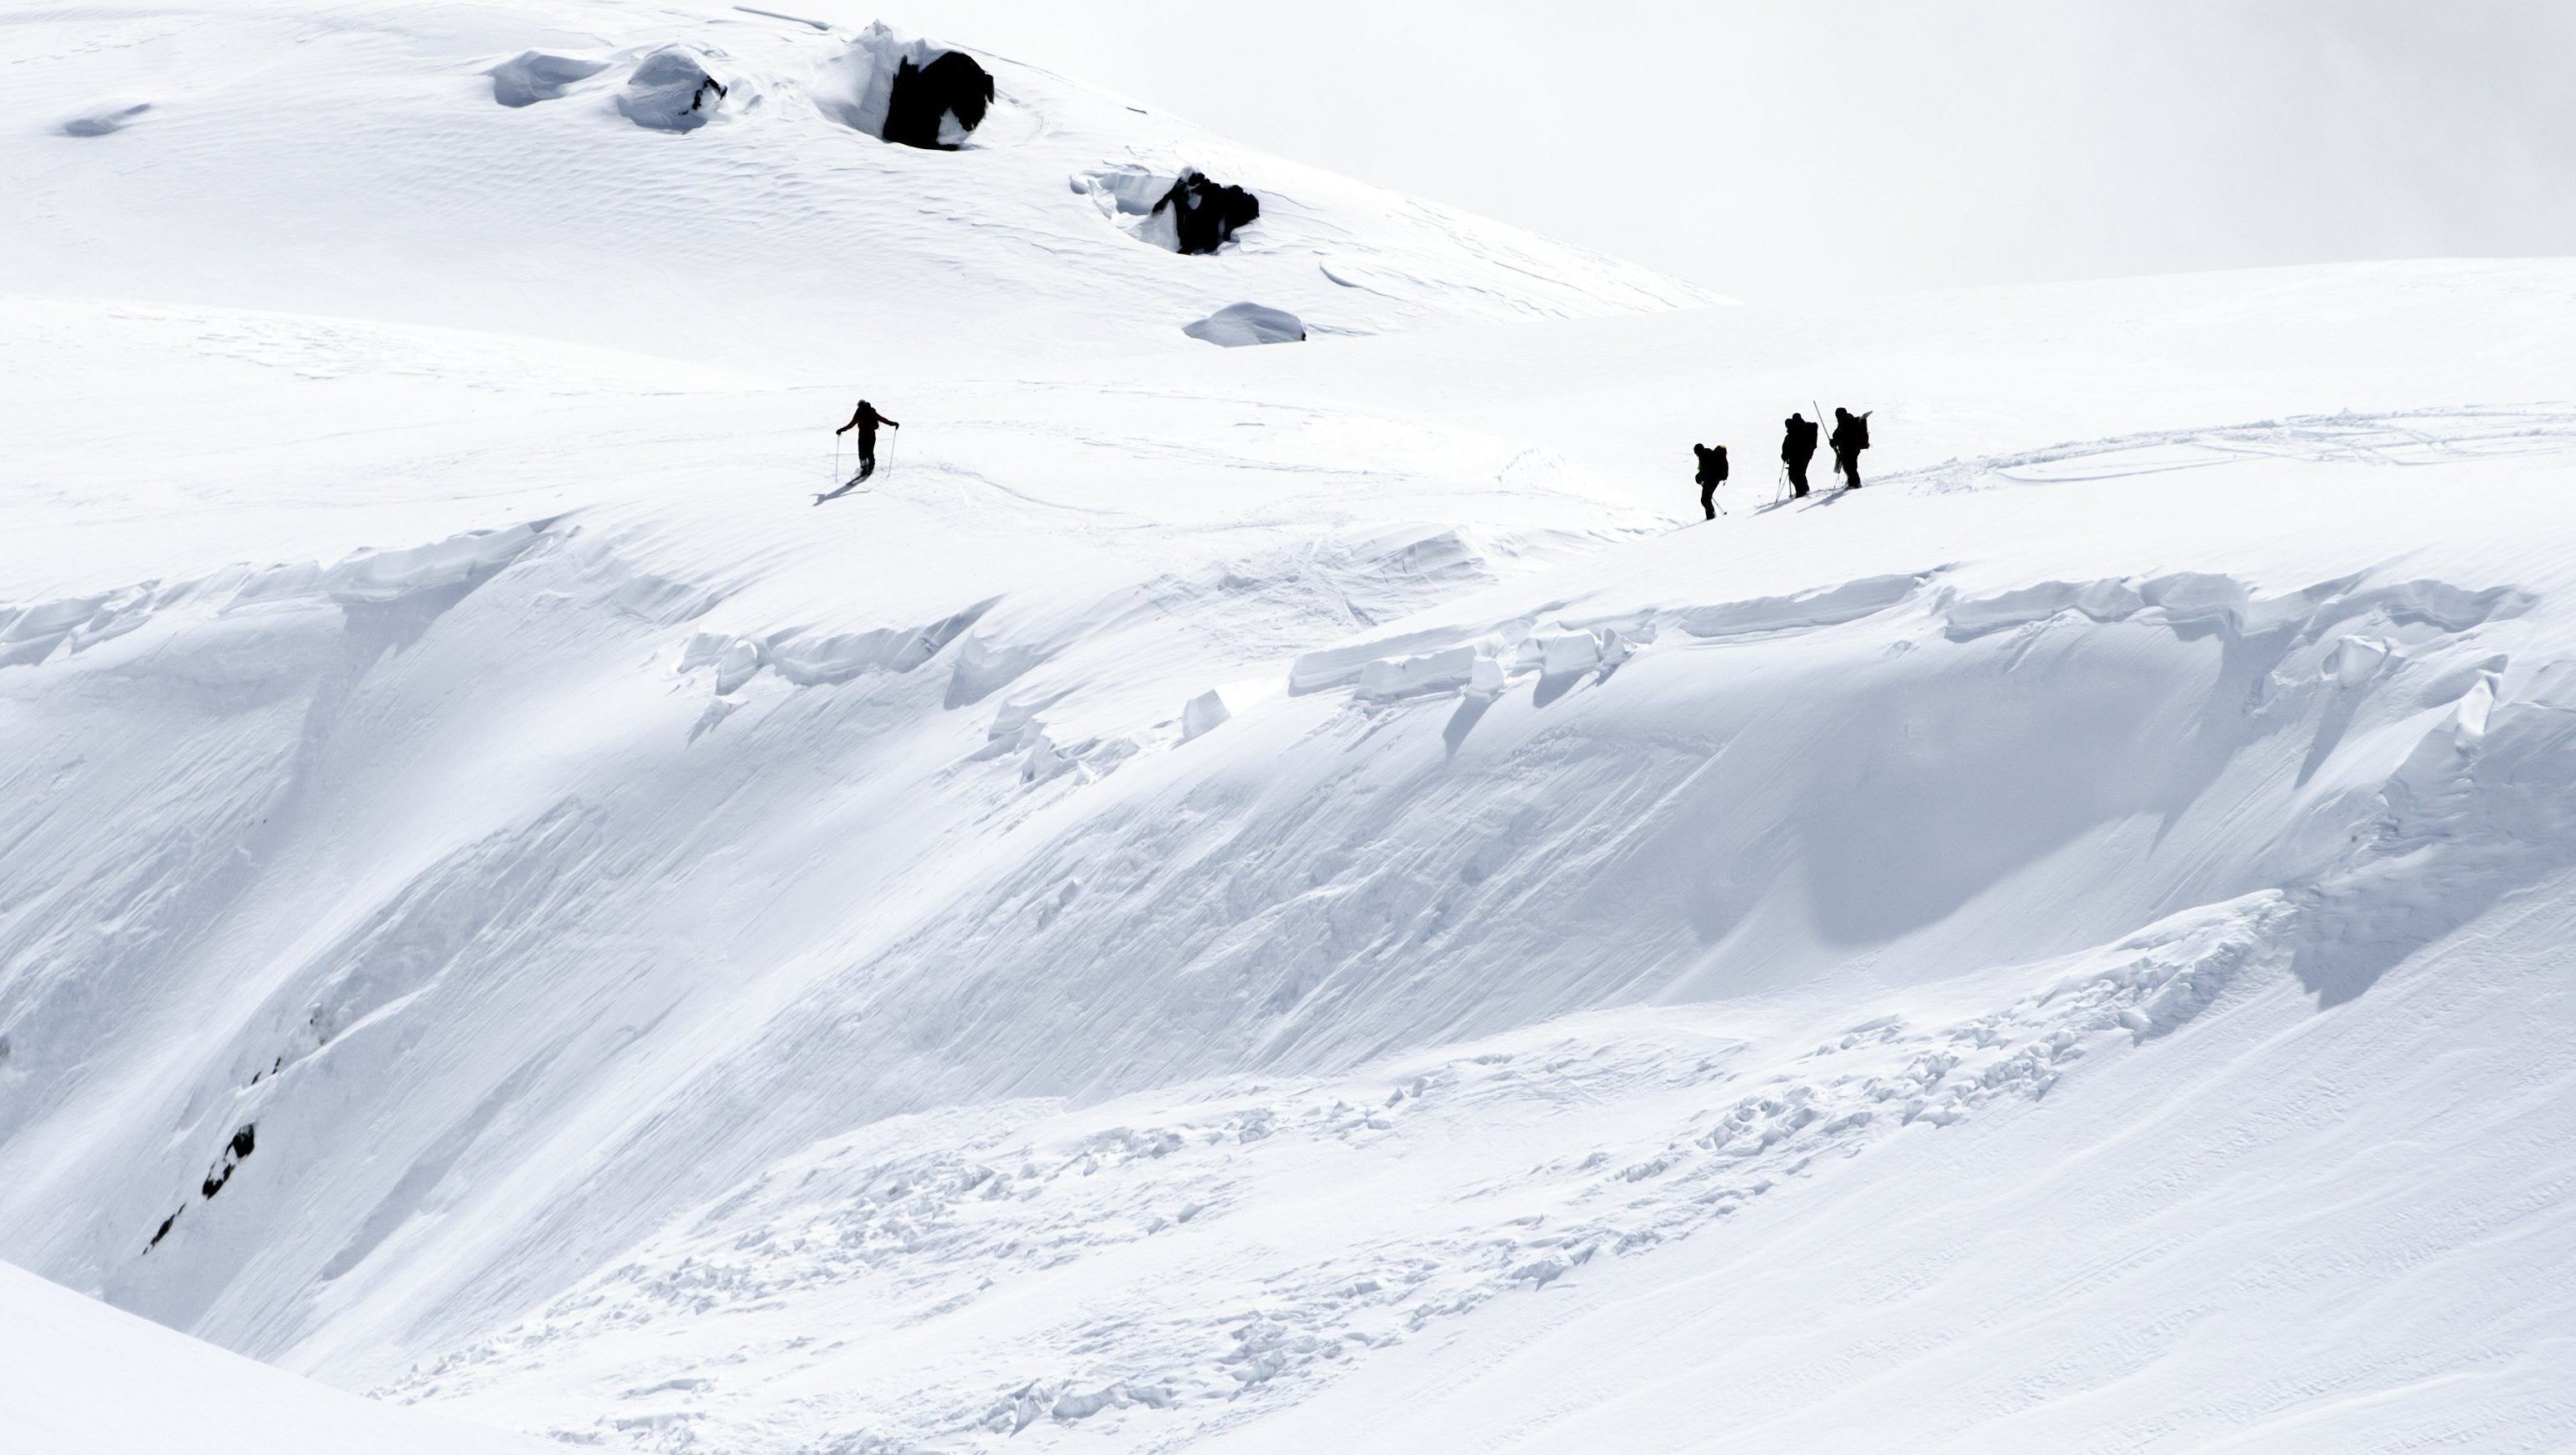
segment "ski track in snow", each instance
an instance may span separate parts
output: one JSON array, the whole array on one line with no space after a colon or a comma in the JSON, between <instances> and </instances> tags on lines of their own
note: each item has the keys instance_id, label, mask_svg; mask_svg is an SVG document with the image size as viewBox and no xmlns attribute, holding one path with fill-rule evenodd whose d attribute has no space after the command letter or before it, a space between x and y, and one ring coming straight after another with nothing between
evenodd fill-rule
<instances>
[{"instance_id":1,"label":"ski track in snow","mask_svg":"<svg viewBox=\"0 0 2576 1455\"><path fill-rule=\"evenodd\" d=\"M2416 466L2567 453L2576 449L2576 409L2540 405L2431 408L2387 413L2339 413L2078 441L1893 473L1884 482L1944 492L1995 486L2093 482L2212 467L2253 460L2286 459L2370 465Z\"/></svg>"}]
</instances>

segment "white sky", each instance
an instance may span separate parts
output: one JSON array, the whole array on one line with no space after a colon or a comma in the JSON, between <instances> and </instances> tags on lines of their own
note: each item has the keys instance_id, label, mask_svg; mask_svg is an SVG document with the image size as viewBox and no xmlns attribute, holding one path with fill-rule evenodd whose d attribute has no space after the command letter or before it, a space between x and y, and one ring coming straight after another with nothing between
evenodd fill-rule
<instances>
[{"instance_id":1,"label":"white sky","mask_svg":"<svg viewBox=\"0 0 2576 1455\"><path fill-rule=\"evenodd\" d=\"M1062 71L1300 160L1622 254L1746 298L2394 256L2576 253L2576 2L2548 0L1832 0L1795 4L1500 0L888 0L803 6L853 20L867 15Z\"/></svg>"}]
</instances>

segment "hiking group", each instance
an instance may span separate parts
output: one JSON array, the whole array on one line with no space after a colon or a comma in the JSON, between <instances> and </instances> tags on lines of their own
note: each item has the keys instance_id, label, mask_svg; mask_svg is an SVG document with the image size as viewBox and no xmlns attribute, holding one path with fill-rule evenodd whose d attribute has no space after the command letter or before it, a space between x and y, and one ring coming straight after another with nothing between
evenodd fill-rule
<instances>
[{"instance_id":1,"label":"hiking group","mask_svg":"<svg viewBox=\"0 0 2576 1455\"><path fill-rule=\"evenodd\" d=\"M816 496L817 503L848 493L869 479L876 470L876 444L880 426L900 430L900 423L881 414L870 401L859 400L849 421L835 431L835 436L857 431L858 472L834 491ZM1797 499L1811 494L1807 473L1819 442L1820 424L1794 412L1785 420L1781 457L1786 482ZM1838 406L1833 431L1823 442L1832 449L1835 469L1844 476L1847 490L1861 488L1858 458L1870 445L1867 411L1857 415ZM1694 444L1700 500L1706 519L1724 513L1716 500L1715 490L1729 478L1728 452L1724 445Z\"/></svg>"},{"instance_id":2,"label":"hiking group","mask_svg":"<svg viewBox=\"0 0 2576 1455\"><path fill-rule=\"evenodd\" d=\"M1786 481L1796 499L1811 494L1807 473L1819 444L1820 423L1795 412L1785 420L1781 456ZM1857 415L1838 406L1833 431L1823 442L1832 449L1835 469L1844 476L1847 490L1861 488L1858 458L1870 445L1867 411ZM1715 489L1729 477L1726 447L1695 444L1700 501L1706 518L1713 519L1722 512L1715 499Z\"/></svg>"}]
</instances>

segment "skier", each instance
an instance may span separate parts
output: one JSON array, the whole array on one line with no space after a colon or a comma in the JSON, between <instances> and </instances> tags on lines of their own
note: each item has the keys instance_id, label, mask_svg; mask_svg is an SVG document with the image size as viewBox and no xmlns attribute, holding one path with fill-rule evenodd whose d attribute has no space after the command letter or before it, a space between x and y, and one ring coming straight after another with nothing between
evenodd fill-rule
<instances>
[{"instance_id":1,"label":"skier","mask_svg":"<svg viewBox=\"0 0 2576 1455\"><path fill-rule=\"evenodd\" d=\"M836 435L856 428L859 471L850 483L854 485L869 479L875 468L875 446L879 424L900 430L899 422L882 416L869 401L862 399L858 403L850 421L835 431Z\"/></svg>"},{"instance_id":2,"label":"skier","mask_svg":"<svg viewBox=\"0 0 2576 1455\"><path fill-rule=\"evenodd\" d=\"M1801 413L1793 413L1784 423L1784 437L1781 449L1781 457L1795 497L1805 498L1810 491L1807 473L1812 458L1817 449L1820 427L1817 422L1806 421Z\"/></svg>"},{"instance_id":3,"label":"skier","mask_svg":"<svg viewBox=\"0 0 2576 1455\"><path fill-rule=\"evenodd\" d=\"M1693 445L1699 463L1696 478L1700 488L1700 501L1707 519L1713 520L1717 514L1714 498L1714 490L1728 478L1727 452L1725 446Z\"/></svg>"},{"instance_id":4,"label":"skier","mask_svg":"<svg viewBox=\"0 0 2576 1455\"><path fill-rule=\"evenodd\" d=\"M1836 468L1847 478L1847 488L1856 489L1862 487L1857 464L1860 453L1870 447L1867 412L1857 416L1838 406L1835 412L1837 423L1828 441L1834 455Z\"/></svg>"}]
</instances>

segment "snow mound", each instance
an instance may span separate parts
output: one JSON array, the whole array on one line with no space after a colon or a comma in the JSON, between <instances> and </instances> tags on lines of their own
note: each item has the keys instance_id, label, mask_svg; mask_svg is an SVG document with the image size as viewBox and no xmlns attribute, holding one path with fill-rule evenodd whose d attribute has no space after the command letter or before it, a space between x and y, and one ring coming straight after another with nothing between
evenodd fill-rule
<instances>
[{"instance_id":1,"label":"snow mound","mask_svg":"<svg viewBox=\"0 0 2576 1455\"><path fill-rule=\"evenodd\" d=\"M1132 162L1072 174L1070 188L1093 203L1103 217L1131 237L1177 252L1177 236L1169 213L1156 214L1155 204L1169 192L1173 178Z\"/></svg>"},{"instance_id":2,"label":"snow mound","mask_svg":"<svg viewBox=\"0 0 2576 1455\"><path fill-rule=\"evenodd\" d=\"M60 134L69 137L93 137L107 135L126 128L153 108L150 102L131 102L119 100L100 103L63 120L56 129Z\"/></svg>"},{"instance_id":3,"label":"snow mound","mask_svg":"<svg viewBox=\"0 0 2576 1455\"><path fill-rule=\"evenodd\" d=\"M672 46L651 52L636 66L617 102L619 111L636 124L649 129L683 133L702 127L715 115L730 89L714 77L698 55L682 47Z\"/></svg>"},{"instance_id":4,"label":"snow mound","mask_svg":"<svg viewBox=\"0 0 2576 1455\"><path fill-rule=\"evenodd\" d=\"M1228 306L1184 327L1183 332L1194 338L1226 347L1305 341L1307 334L1303 321L1292 313L1247 301Z\"/></svg>"},{"instance_id":5,"label":"snow mound","mask_svg":"<svg viewBox=\"0 0 2576 1455\"><path fill-rule=\"evenodd\" d=\"M608 62L530 50L492 67L485 73L492 78L494 98L502 106L516 108L559 98L572 86L607 69Z\"/></svg>"},{"instance_id":6,"label":"snow mound","mask_svg":"<svg viewBox=\"0 0 2576 1455\"><path fill-rule=\"evenodd\" d=\"M996 97L993 77L969 55L898 33L880 22L866 28L848 48L821 69L812 93L818 107L830 119L884 141L925 149L956 150L984 121Z\"/></svg>"}]
</instances>

